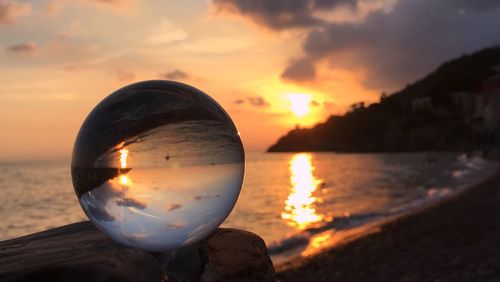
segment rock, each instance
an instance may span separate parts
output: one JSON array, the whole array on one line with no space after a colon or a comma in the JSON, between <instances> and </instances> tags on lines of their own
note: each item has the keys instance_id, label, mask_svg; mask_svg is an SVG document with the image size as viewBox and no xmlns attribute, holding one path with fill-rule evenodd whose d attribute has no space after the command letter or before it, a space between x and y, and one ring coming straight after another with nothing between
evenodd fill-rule
<instances>
[{"instance_id":1,"label":"rock","mask_svg":"<svg viewBox=\"0 0 500 282\"><path fill-rule=\"evenodd\" d=\"M234 229L219 228L215 234L203 241L200 247L200 253L204 266L201 281L277 281L273 265L268 255L266 246L263 240L257 235L250 232Z\"/></svg>"},{"instance_id":2,"label":"rock","mask_svg":"<svg viewBox=\"0 0 500 282\"><path fill-rule=\"evenodd\" d=\"M128 248L116 243L95 228L89 221L72 224L10 240L0 242L0 282L25 281L65 281L97 281L101 282L114 281L156 281L276 281L275 272L263 240L255 234L243 230L220 228L211 236L199 243L169 254L155 254Z\"/></svg>"}]
</instances>

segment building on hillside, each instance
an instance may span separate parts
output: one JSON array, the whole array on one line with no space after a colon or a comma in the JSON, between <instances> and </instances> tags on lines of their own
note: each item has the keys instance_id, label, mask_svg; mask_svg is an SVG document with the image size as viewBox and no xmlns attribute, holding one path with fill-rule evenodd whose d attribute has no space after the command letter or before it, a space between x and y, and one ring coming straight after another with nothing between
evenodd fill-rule
<instances>
[{"instance_id":1,"label":"building on hillside","mask_svg":"<svg viewBox=\"0 0 500 282\"><path fill-rule=\"evenodd\" d=\"M475 114L476 106L476 101L477 95L475 94L477 93L461 91L463 92L458 92L450 94L454 112L455 111L460 114L469 117L467 116L472 116Z\"/></svg>"},{"instance_id":2,"label":"building on hillside","mask_svg":"<svg viewBox=\"0 0 500 282\"><path fill-rule=\"evenodd\" d=\"M431 97L427 96L422 96L424 97L419 97L415 98L411 101L411 105L412 113L416 114L421 113L429 113L433 111L432 101Z\"/></svg>"},{"instance_id":3,"label":"building on hillside","mask_svg":"<svg viewBox=\"0 0 500 282\"><path fill-rule=\"evenodd\" d=\"M482 91L485 92L489 92L500 91L500 73L497 74L484 80L482 84Z\"/></svg>"},{"instance_id":4,"label":"building on hillside","mask_svg":"<svg viewBox=\"0 0 500 282\"><path fill-rule=\"evenodd\" d=\"M500 140L500 74L495 75L495 76L485 79L482 85L482 91L476 95L475 111L474 116L474 132L476 141L481 144L486 145L490 145L497 144Z\"/></svg>"}]
</instances>

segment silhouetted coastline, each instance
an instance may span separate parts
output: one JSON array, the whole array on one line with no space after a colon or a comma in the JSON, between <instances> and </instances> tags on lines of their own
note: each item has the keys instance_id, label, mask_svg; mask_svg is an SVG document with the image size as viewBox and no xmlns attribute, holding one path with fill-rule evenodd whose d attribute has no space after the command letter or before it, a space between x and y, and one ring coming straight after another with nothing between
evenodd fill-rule
<instances>
[{"instance_id":1,"label":"silhouetted coastline","mask_svg":"<svg viewBox=\"0 0 500 282\"><path fill-rule=\"evenodd\" d=\"M74 186L75 191L79 197L97 187L98 187L109 180L114 178L122 174L128 173L132 168L90 168L72 167L71 174Z\"/></svg>"},{"instance_id":2,"label":"silhouetted coastline","mask_svg":"<svg viewBox=\"0 0 500 282\"><path fill-rule=\"evenodd\" d=\"M490 150L497 147L500 139L500 47L496 47L483 50L470 55L466 55L441 65L437 70L418 81L391 95L381 94L380 102L367 106L363 103L354 104L349 112L343 116L333 115L325 122L310 128L296 128L281 138L269 148L268 152L328 151L347 152L387 152L430 151L447 151Z\"/></svg>"}]
</instances>

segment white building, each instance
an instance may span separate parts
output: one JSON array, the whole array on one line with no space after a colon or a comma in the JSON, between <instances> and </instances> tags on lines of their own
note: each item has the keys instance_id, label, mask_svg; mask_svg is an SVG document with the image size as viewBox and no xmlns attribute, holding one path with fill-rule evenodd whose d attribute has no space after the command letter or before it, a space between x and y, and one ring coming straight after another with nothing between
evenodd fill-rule
<instances>
[{"instance_id":1,"label":"white building","mask_svg":"<svg viewBox=\"0 0 500 282\"><path fill-rule=\"evenodd\" d=\"M424 97L418 97L413 99L411 102L412 113L418 113L427 112L431 112L433 108L432 106L432 102L431 97L427 96L422 96Z\"/></svg>"},{"instance_id":2,"label":"white building","mask_svg":"<svg viewBox=\"0 0 500 282\"><path fill-rule=\"evenodd\" d=\"M469 116L469 115L473 115L475 113L476 105L476 99L477 95L475 93L462 91L462 92L451 93L451 99L453 104L454 110L455 110Z\"/></svg>"},{"instance_id":3,"label":"white building","mask_svg":"<svg viewBox=\"0 0 500 282\"><path fill-rule=\"evenodd\" d=\"M476 121L474 130L477 138L483 141L483 143L497 143L500 139L500 75L496 75L485 80L483 83L482 91L476 95L475 112L474 116Z\"/></svg>"}]
</instances>

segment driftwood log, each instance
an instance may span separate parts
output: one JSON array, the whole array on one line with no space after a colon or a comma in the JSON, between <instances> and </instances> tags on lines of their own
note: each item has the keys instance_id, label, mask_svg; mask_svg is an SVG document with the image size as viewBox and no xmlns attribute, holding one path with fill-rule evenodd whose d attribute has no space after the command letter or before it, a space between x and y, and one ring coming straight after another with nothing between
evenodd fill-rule
<instances>
[{"instance_id":1,"label":"driftwood log","mask_svg":"<svg viewBox=\"0 0 500 282\"><path fill-rule=\"evenodd\" d=\"M151 281L276 281L274 269L263 240L258 236L250 232L234 229L219 228L213 235L196 245L179 250L172 254L151 253L132 249L117 244L95 228L89 221L68 225L35 234L0 242L0 281L142 281L146 282Z\"/></svg>"}]
</instances>

